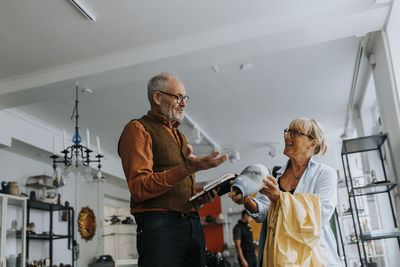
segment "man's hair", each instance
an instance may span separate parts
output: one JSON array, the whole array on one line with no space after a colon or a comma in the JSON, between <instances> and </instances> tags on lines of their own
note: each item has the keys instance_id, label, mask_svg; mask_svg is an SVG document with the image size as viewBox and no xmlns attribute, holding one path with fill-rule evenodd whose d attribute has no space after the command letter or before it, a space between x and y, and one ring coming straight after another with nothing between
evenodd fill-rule
<instances>
[{"instance_id":1,"label":"man's hair","mask_svg":"<svg viewBox=\"0 0 400 267\"><path fill-rule=\"evenodd\" d=\"M243 219L245 215L249 215L247 211L248 210L243 210L241 214L241 216Z\"/></svg>"},{"instance_id":2,"label":"man's hair","mask_svg":"<svg viewBox=\"0 0 400 267\"><path fill-rule=\"evenodd\" d=\"M170 74L166 73L160 73L149 80L147 85L148 93L148 98L150 103L152 104L153 102L153 94L157 91L165 91L168 81L172 79L172 78L176 78L176 77Z\"/></svg>"}]
</instances>

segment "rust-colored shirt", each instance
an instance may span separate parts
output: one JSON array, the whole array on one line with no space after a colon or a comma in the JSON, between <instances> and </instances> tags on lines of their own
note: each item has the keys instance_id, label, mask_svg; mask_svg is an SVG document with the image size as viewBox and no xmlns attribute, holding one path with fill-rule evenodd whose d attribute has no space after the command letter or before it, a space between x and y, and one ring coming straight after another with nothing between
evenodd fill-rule
<instances>
[{"instance_id":1,"label":"rust-colored shirt","mask_svg":"<svg viewBox=\"0 0 400 267\"><path fill-rule=\"evenodd\" d=\"M141 206L140 202L156 197L166 192L170 189L177 183L186 177L188 174L182 166L177 166L161 172L153 172L153 164L152 141L150 135L139 121L134 120L128 123L125 127L120 138L119 151L124 171L132 198L139 205L131 210L131 213L135 213L153 210L164 210L162 209L146 209ZM149 111L147 116L158 119L173 137L176 142L180 145L182 145L178 136L177 129L179 122L171 122L164 116L155 112Z\"/></svg>"}]
</instances>

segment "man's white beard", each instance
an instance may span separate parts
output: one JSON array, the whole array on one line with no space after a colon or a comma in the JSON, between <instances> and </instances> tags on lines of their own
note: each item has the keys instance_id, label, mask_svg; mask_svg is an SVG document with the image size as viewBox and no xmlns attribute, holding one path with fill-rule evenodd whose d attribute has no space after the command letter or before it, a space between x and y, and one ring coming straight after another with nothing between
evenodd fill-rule
<instances>
[{"instance_id":1,"label":"man's white beard","mask_svg":"<svg viewBox=\"0 0 400 267\"><path fill-rule=\"evenodd\" d=\"M169 119L175 121L181 122L182 121L184 117L184 113L181 114L183 115L178 115L178 113L173 114L175 113L173 111L169 112L163 111L161 108L161 113Z\"/></svg>"}]
</instances>

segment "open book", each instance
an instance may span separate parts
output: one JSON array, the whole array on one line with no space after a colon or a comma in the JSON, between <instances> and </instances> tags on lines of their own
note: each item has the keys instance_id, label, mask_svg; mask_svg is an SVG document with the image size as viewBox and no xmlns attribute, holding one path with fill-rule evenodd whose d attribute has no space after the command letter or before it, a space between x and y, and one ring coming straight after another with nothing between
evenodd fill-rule
<instances>
[{"instance_id":1,"label":"open book","mask_svg":"<svg viewBox=\"0 0 400 267\"><path fill-rule=\"evenodd\" d=\"M221 196L229 192L230 192L231 184L230 186L230 181L234 180L237 176L236 174L228 173L225 174L216 179L211 181L204 186L202 191L193 196L188 201L192 201L205 194L208 192L214 190L212 189L218 190L219 187L218 195Z\"/></svg>"}]
</instances>

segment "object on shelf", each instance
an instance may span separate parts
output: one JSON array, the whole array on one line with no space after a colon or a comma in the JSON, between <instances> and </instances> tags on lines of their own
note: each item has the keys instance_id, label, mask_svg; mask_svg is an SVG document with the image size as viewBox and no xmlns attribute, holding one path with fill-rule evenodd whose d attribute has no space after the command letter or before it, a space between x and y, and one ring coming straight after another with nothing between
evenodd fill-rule
<instances>
[{"instance_id":1,"label":"object on shelf","mask_svg":"<svg viewBox=\"0 0 400 267\"><path fill-rule=\"evenodd\" d=\"M42 193L41 197L40 195L40 199L43 203L44 202L52 204L57 204L58 202L58 194L54 192L47 192L46 188L43 188Z\"/></svg>"},{"instance_id":2,"label":"object on shelf","mask_svg":"<svg viewBox=\"0 0 400 267\"><path fill-rule=\"evenodd\" d=\"M114 267L114 261L111 255L100 255L102 256L95 257L89 265L89 267Z\"/></svg>"},{"instance_id":3,"label":"object on shelf","mask_svg":"<svg viewBox=\"0 0 400 267\"><path fill-rule=\"evenodd\" d=\"M205 222L208 223L215 223L215 222L212 216L211 215L207 215L205 218Z\"/></svg>"},{"instance_id":4,"label":"object on shelf","mask_svg":"<svg viewBox=\"0 0 400 267\"><path fill-rule=\"evenodd\" d=\"M20 192L18 185L16 181L10 181L9 183L8 181L9 194L13 195L18 196Z\"/></svg>"},{"instance_id":5,"label":"object on shelf","mask_svg":"<svg viewBox=\"0 0 400 267\"><path fill-rule=\"evenodd\" d=\"M1 188L0 193L9 194L9 187L6 181L2 181L1 184L2 190Z\"/></svg>"},{"instance_id":6,"label":"object on shelf","mask_svg":"<svg viewBox=\"0 0 400 267\"><path fill-rule=\"evenodd\" d=\"M216 222L219 223L224 223L225 219L225 217L223 213L219 213L216 219Z\"/></svg>"},{"instance_id":7,"label":"object on shelf","mask_svg":"<svg viewBox=\"0 0 400 267\"><path fill-rule=\"evenodd\" d=\"M10 254L6 259L6 266L9 267L16 267L17 265L17 258L14 254Z\"/></svg>"},{"instance_id":8,"label":"object on shelf","mask_svg":"<svg viewBox=\"0 0 400 267\"><path fill-rule=\"evenodd\" d=\"M132 217L126 217L126 219L122 220L121 223L124 224L134 224L134 221Z\"/></svg>"},{"instance_id":9,"label":"object on shelf","mask_svg":"<svg viewBox=\"0 0 400 267\"><path fill-rule=\"evenodd\" d=\"M348 215L352 213L352 209L350 207L342 213L344 214L342 215ZM357 211L359 213L363 213L364 211L364 209L360 208L358 208Z\"/></svg>"},{"instance_id":10,"label":"object on shelf","mask_svg":"<svg viewBox=\"0 0 400 267\"><path fill-rule=\"evenodd\" d=\"M52 183L53 178L51 176L45 175L44 174L42 175L32 176L28 177L27 181L25 186L28 187L39 189L45 188L50 189L54 189L56 188Z\"/></svg>"},{"instance_id":11,"label":"object on shelf","mask_svg":"<svg viewBox=\"0 0 400 267\"><path fill-rule=\"evenodd\" d=\"M106 222L111 222L111 225L115 224L119 224L121 223L121 219L118 217L121 215L113 215L109 217L111 218L109 219L105 219Z\"/></svg>"},{"instance_id":12,"label":"object on shelf","mask_svg":"<svg viewBox=\"0 0 400 267\"><path fill-rule=\"evenodd\" d=\"M28 224L26 228L26 231L32 234L35 234L35 223L32 222Z\"/></svg>"},{"instance_id":13,"label":"object on shelf","mask_svg":"<svg viewBox=\"0 0 400 267\"><path fill-rule=\"evenodd\" d=\"M35 191L31 191L29 197L30 200L36 201L36 192Z\"/></svg>"},{"instance_id":14,"label":"object on shelf","mask_svg":"<svg viewBox=\"0 0 400 267\"><path fill-rule=\"evenodd\" d=\"M376 176L376 171L375 170L371 170L371 173L372 183L378 183L379 182Z\"/></svg>"}]
</instances>

